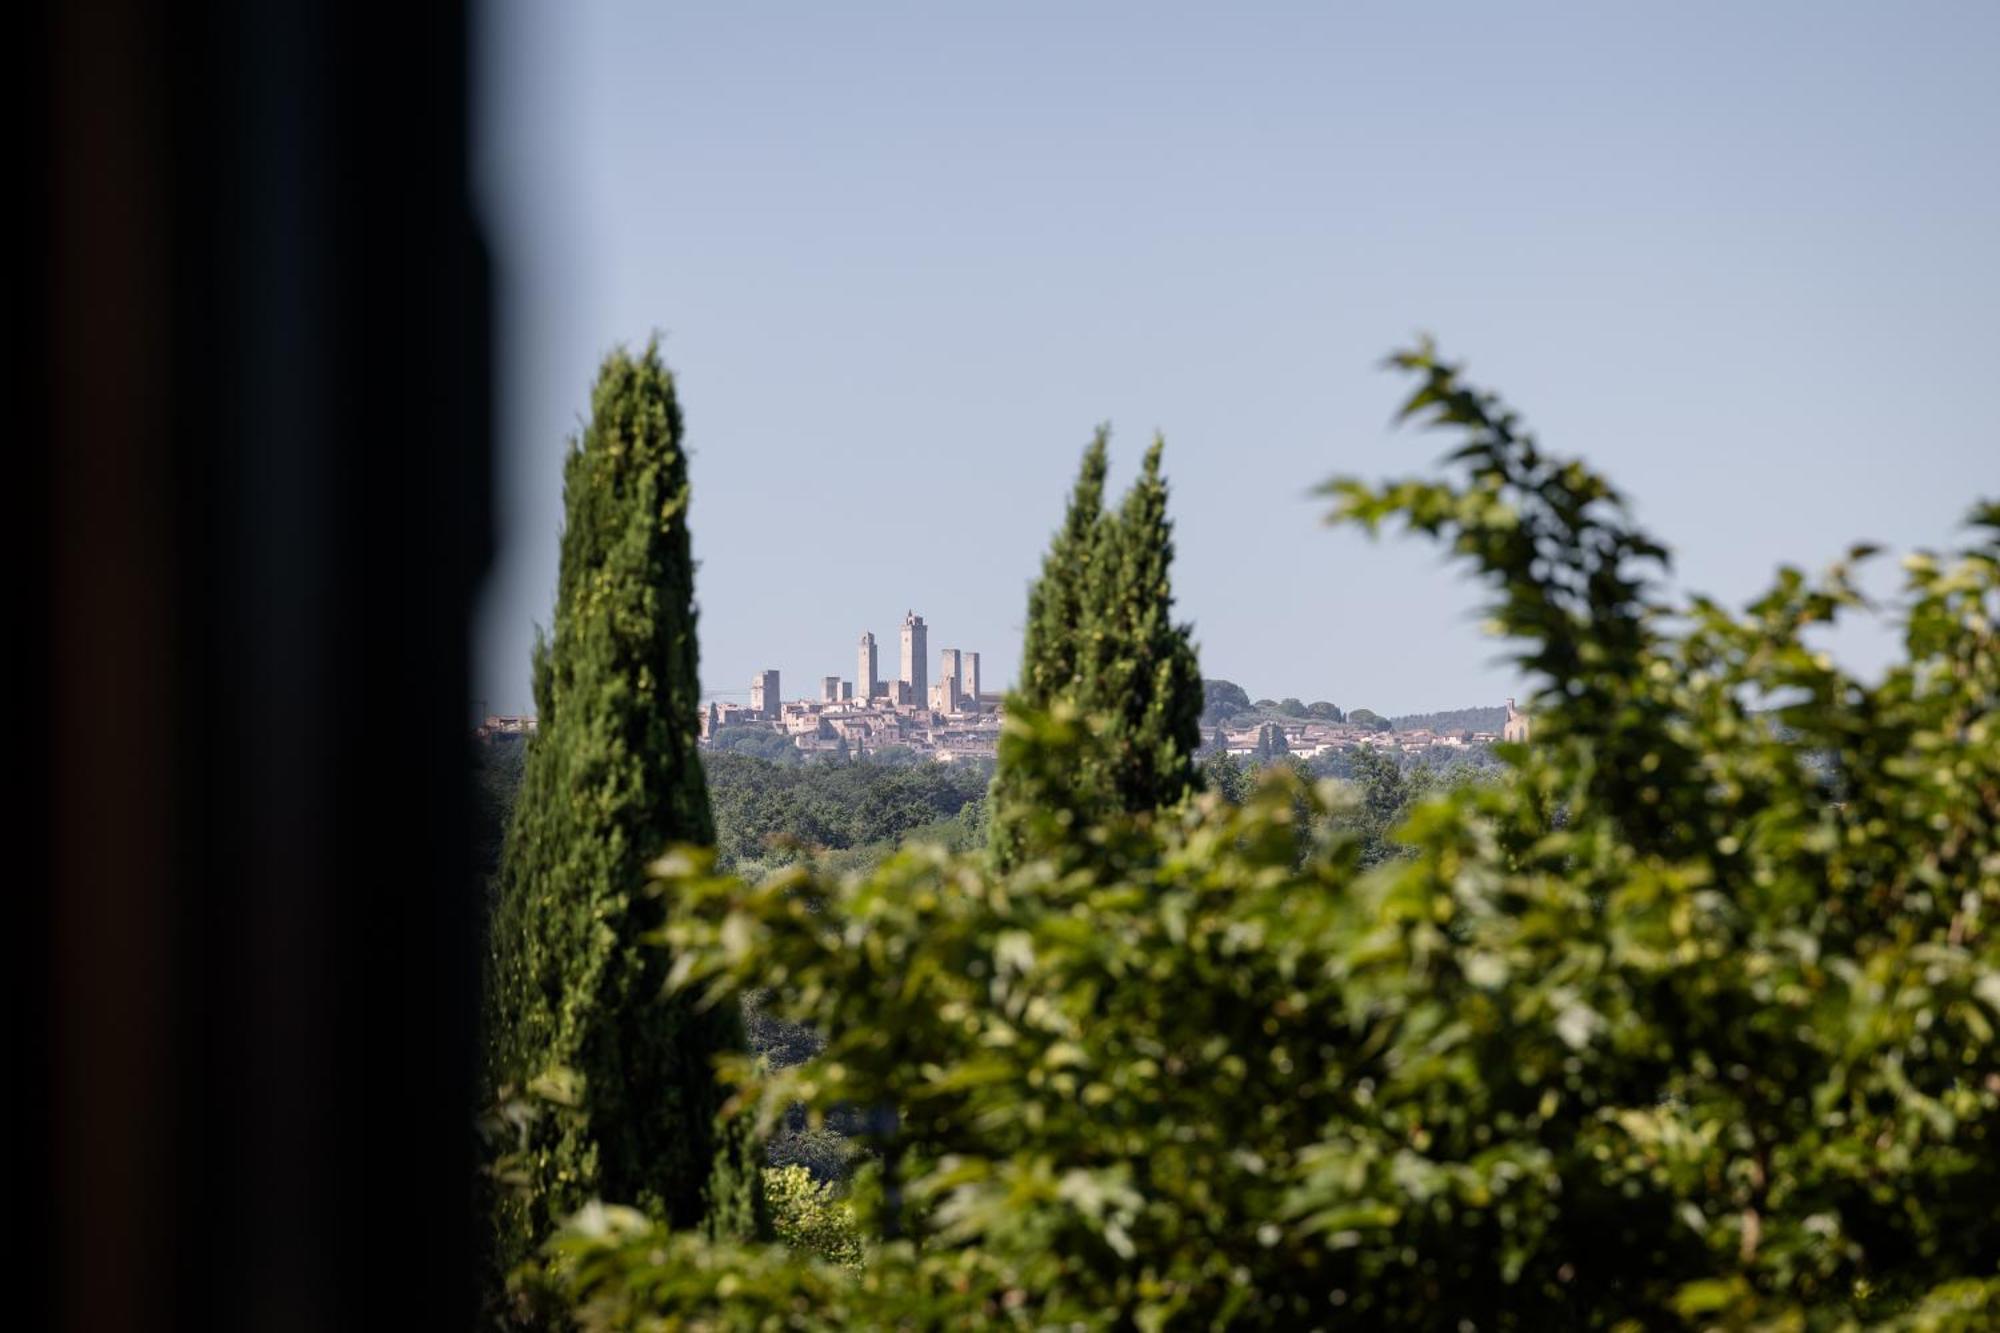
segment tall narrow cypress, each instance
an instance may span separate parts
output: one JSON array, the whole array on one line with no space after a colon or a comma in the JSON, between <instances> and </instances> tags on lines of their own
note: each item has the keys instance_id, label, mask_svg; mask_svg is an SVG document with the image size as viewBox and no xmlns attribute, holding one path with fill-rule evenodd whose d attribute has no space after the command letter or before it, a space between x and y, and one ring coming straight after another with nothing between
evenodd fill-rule
<instances>
[{"instance_id":1,"label":"tall narrow cypress","mask_svg":"<svg viewBox=\"0 0 2000 1333\"><path fill-rule=\"evenodd\" d=\"M1108 464L1109 427L1100 425L1086 448L1063 522L1044 561L1042 575L1031 588L1019 696L1029 707L1044 707L1071 688L1077 676L1083 624L1088 613L1092 573L1105 540L1107 520L1103 510L1103 493Z\"/></svg>"},{"instance_id":2,"label":"tall narrow cypress","mask_svg":"<svg viewBox=\"0 0 2000 1333\"><path fill-rule=\"evenodd\" d=\"M534 688L538 717L503 858L490 955L487 1055L490 1092L532 1108L532 1118L495 1167L496 1258L504 1269L528 1256L564 1216L592 1198L631 1204L684 1227L718 1211L740 1221L755 1185L746 1142L716 1125L723 1096L710 1066L713 1054L742 1043L736 1014L698 1011L661 995L670 959L643 939L661 920L660 904L647 897L645 866L672 843L711 844L714 827L696 745L698 680L686 452L674 383L653 342L637 358L621 349L605 359L592 392L590 420L569 449L564 472L565 519L553 632L535 647Z\"/></svg>"},{"instance_id":3,"label":"tall narrow cypress","mask_svg":"<svg viewBox=\"0 0 2000 1333\"><path fill-rule=\"evenodd\" d=\"M1041 711L1066 702L1084 718L1096 736L1090 758L1066 788L1093 817L1114 809L1138 813L1174 803L1194 785L1203 691L1190 626L1172 621L1171 563L1173 547L1158 437L1146 454L1140 476L1113 514L1102 509L1109 429L1100 427L1084 458L1063 524L1030 591L1020 682L1008 701L1010 710ZM1004 748L989 800L991 851L1004 868L1020 858L1029 817L1029 783L1011 766Z\"/></svg>"},{"instance_id":4,"label":"tall narrow cypress","mask_svg":"<svg viewBox=\"0 0 2000 1333\"><path fill-rule=\"evenodd\" d=\"M1108 786L1117 807L1134 812L1172 805L1195 785L1203 689L1189 625L1173 623L1170 568L1174 550L1167 510L1168 490L1160 469L1164 443L1157 435L1143 459L1140 476L1125 496L1090 575L1091 632L1077 668L1077 694L1084 707L1101 724Z\"/></svg>"},{"instance_id":5,"label":"tall narrow cypress","mask_svg":"<svg viewBox=\"0 0 2000 1333\"><path fill-rule=\"evenodd\" d=\"M1010 711L1045 710L1074 689L1090 590L1090 570L1103 544L1107 520L1103 510L1103 492L1108 463L1109 426L1100 425L1086 449L1061 525L1044 558L1040 575L1029 589L1027 619L1019 678L1005 705ZM989 795L988 848L1001 866L1011 865L1021 854L1029 796L1021 774L1002 761L997 767Z\"/></svg>"}]
</instances>

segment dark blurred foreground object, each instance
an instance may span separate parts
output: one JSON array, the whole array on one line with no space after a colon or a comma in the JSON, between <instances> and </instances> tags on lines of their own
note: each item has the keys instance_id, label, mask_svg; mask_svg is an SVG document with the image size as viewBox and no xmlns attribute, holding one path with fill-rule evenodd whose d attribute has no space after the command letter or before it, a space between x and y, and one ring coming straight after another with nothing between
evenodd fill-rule
<instances>
[{"instance_id":1,"label":"dark blurred foreground object","mask_svg":"<svg viewBox=\"0 0 2000 1333\"><path fill-rule=\"evenodd\" d=\"M21 1328L462 1328L472 1322L471 1101L477 968L466 820L467 620L489 541L486 264L467 198L467 14L462 6L186 4L85 0L34 7L18 45L33 236L17 253L29 347L26 513L45 520L28 539L22 773L36 788L25 832L28 1065L30 1228L49 1239Z\"/></svg>"}]
</instances>

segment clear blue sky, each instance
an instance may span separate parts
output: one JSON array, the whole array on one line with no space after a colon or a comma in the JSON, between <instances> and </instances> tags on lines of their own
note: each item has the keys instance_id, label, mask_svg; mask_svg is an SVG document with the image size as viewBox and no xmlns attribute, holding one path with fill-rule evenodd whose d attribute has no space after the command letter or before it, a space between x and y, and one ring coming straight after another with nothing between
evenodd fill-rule
<instances>
[{"instance_id":1,"label":"clear blue sky","mask_svg":"<svg viewBox=\"0 0 2000 1333\"><path fill-rule=\"evenodd\" d=\"M2000 324L2000 4L1357 5L508 3L489 6L480 57L480 190L499 275L499 548L476 644L479 693L495 711L527 711L531 630L550 619L561 511L560 462L602 353L660 330L690 426L704 686L742 691L757 668L781 668L788 697L853 666L858 631L875 630L890 674L903 609L926 615L932 647L980 649L990 682L1012 677L1029 582L1093 423L1114 422L1114 482L1123 481L1155 428L1165 433L1179 543L1175 585L1210 674L1267 694L1398 712L1496 702L1517 684L1472 621L1478 593L1421 545L1325 530L1311 485L1340 470L1379 475L1429 468L1443 441L1387 428L1400 385L1374 367L1389 348L1426 329L1523 410L1548 444L1608 470L1678 553L1684 584L1740 600L1784 559L1816 566L1862 536L1900 547L1948 541L1974 495L2000 493L1994 398ZM1882 646L1864 634L1842 645L1865 664Z\"/></svg>"}]
</instances>

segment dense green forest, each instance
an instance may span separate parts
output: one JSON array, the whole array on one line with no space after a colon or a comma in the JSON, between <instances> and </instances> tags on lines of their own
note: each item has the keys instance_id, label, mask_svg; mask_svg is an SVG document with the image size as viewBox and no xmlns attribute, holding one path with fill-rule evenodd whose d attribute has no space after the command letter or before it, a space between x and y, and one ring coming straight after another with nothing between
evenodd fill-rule
<instances>
[{"instance_id":1,"label":"dense green forest","mask_svg":"<svg viewBox=\"0 0 2000 1333\"><path fill-rule=\"evenodd\" d=\"M1534 743L1496 747L1487 764L1438 765L1361 745L1320 762L1200 755L1189 721L1219 708L1308 716L1193 673L1167 579L1171 549L1156 447L1133 501L1102 507L1102 438L1090 452L1030 600L1031 643L992 774L872 764L783 766L722 754L708 771L716 827L652 847L610 912L601 858L583 883L599 929L562 937L586 961L652 949L666 988L628 997L701 1047L725 1097L709 1123L716 1175L705 1185L666 1165L634 1196L597 1188L505 1274L495 1313L522 1324L589 1329L1063 1328L1884 1330L1973 1333L2000 1318L2000 630L2000 505L1981 505L1958 548L1911 555L1889 614L1902 654L1877 677L1854 677L1813 645L1828 625L1873 610L1855 579L1865 546L1816 577L1788 567L1743 611L1663 592L1669 552L1583 462L1546 453L1512 413L1424 345L1394 359L1414 385L1404 415L1454 438L1439 475L1325 486L1335 522L1434 540L1489 591L1489 613L1534 687ZM493 1118L574 1154L624 1131L588 1075L553 1064L499 1095ZM547 724L530 746L499 863L502 889L552 808L617 813L604 787L534 785ZM541 1190L543 1217L579 1194L566 1177L544 1185L512 1155L497 1162L495 1192ZM732 1144L763 1142L754 1210L735 1208ZM615 1032L634 1010L595 983L582 1018Z\"/></svg>"},{"instance_id":2,"label":"dense green forest","mask_svg":"<svg viewBox=\"0 0 2000 1333\"><path fill-rule=\"evenodd\" d=\"M864 869L905 841L922 841L962 851L984 841L985 794L993 772L991 763L977 761L901 763L877 759L792 765L734 754L712 752L703 756L717 825L717 867L749 874L811 856L833 871Z\"/></svg>"},{"instance_id":3,"label":"dense green forest","mask_svg":"<svg viewBox=\"0 0 2000 1333\"><path fill-rule=\"evenodd\" d=\"M735 753L710 751L702 756L713 816L718 867L750 876L807 858L835 871L865 869L905 842L924 842L963 851L983 841L985 797L994 766L977 760L946 764L871 758L855 761L775 762ZM478 861L485 875L496 873L522 771L526 745L519 737L503 736L475 742L473 753Z\"/></svg>"}]
</instances>

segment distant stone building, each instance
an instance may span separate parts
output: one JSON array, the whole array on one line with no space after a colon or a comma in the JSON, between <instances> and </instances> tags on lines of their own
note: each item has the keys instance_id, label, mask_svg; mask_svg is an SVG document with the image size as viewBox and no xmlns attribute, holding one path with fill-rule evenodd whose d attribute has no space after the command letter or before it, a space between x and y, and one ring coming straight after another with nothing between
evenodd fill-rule
<instances>
[{"instance_id":1,"label":"distant stone building","mask_svg":"<svg viewBox=\"0 0 2000 1333\"><path fill-rule=\"evenodd\" d=\"M834 734L829 723L820 714L816 707L807 703L796 703L785 707L780 725L787 734L794 737L807 736L825 736L830 738Z\"/></svg>"},{"instance_id":2,"label":"distant stone building","mask_svg":"<svg viewBox=\"0 0 2000 1333\"><path fill-rule=\"evenodd\" d=\"M973 651L963 652L961 663L963 670L960 682L960 691L972 711L979 711L981 707L980 653Z\"/></svg>"},{"instance_id":3,"label":"distant stone building","mask_svg":"<svg viewBox=\"0 0 2000 1333\"><path fill-rule=\"evenodd\" d=\"M760 715L753 709L735 704L712 702L702 717L705 738L712 739L717 731L733 725L745 724L759 719Z\"/></svg>"},{"instance_id":4,"label":"distant stone building","mask_svg":"<svg viewBox=\"0 0 2000 1333\"><path fill-rule=\"evenodd\" d=\"M779 718L782 696L780 690L780 672L775 669L768 669L753 677L750 706L753 713L760 717L774 719Z\"/></svg>"},{"instance_id":5,"label":"distant stone building","mask_svg":"<svg viewBox=\"0 0 2000 1333\"><path fill-rule=\"evenodd\" d=\"M901 680L907 687L907 698L899 701L915 706L923 705L928 699L927 642L927 627L921 616L907 610L901 633Z\"/></svg>"},{"instance_id":6,"label":"distant stone building","mask_svg":"<svg viewBox=\"0 0 2000 1333\"><path fill-rule=\"evenodd\" d=\"M1506 718L1502 732L1502 739L1507 742L1525 742L1530 739L1531 729L1531 719L1528 714L1518 709L1514 698L1508 698L1506 706Z\"/></svg>"},{"instance_id":7,"label":"distant stone building","mask_svg":"<svg viewBox=\"0 0 2000 1333\"><path fill-rule=\"evenodd\" d=\"M879 675L877 642L872 632L865 631L860 635L856 678L855 679L857 697L865 702L878 694Z\"/></svg>"},{"instance_id":8,"label":"distant stone building","mask_svg":"<svg viewBox=\"0 0 2000 1333\"><path fill-rule=\"evenodd\" d=\"M961 708L962 672L962 651L954 648L941 649L941 669L939 685L935 692L939 699L938 710L950 713L957 713Z\"/></svg>"},{"instance_id":9,"label":"distant stone building","mask_svg":"<svg viewBox=\"0 0 2000 1333\"><path fill-rule=\"evenodd\" d=\"M826 676L822 678L821 701L828 703L840 702L842 682L841 678L837 676Z\"/></svg>"}]
</instances>

